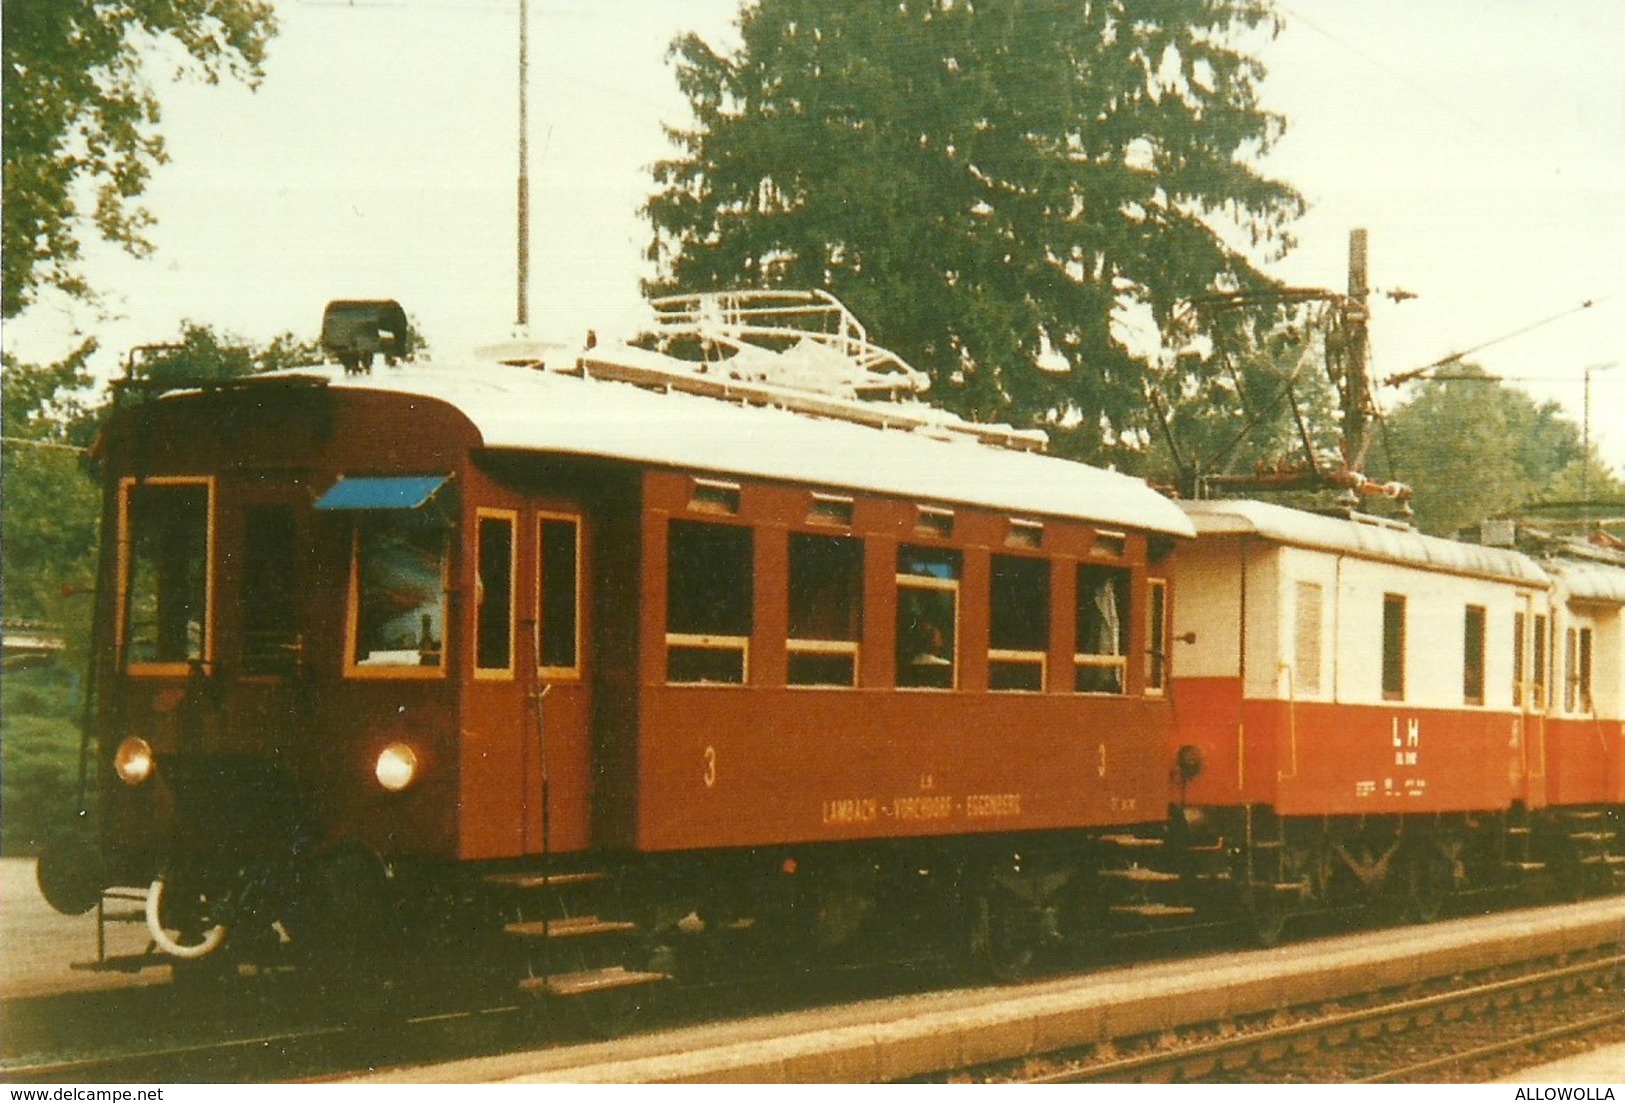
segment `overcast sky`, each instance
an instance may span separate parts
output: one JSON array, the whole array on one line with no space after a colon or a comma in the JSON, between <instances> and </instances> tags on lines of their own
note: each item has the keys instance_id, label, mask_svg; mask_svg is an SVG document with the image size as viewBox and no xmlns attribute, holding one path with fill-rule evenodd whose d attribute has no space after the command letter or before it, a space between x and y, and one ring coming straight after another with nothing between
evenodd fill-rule
<instances>
[{"instance_id":1,"label":"overcast sky","mask_svg":"<svg viewBox=\"0 0 1625 1103\"><path fill-rule=\"evenodd\" d=\"M1380 297L1373 303L1373 372L1378 379L1533 326L1472 356L1540 397L1561 400L1579 422L1585 367L1621 360L1622 367L1592 374L1592 433L1615 466L1625 465L1625 65L1625 2L1606 0L1290 0L1279 5L1288 28L1265 47L1264 104L1288 117L1289 133L1264 168L1302 189L1312 208L1295 229L1301 246L1270 271L1295 285L1345 286L1349 229L1368 228L1372 287L1418 295L1399 305ZM109 350L173 338L186 318L260 341L286 330L313 336L328 298L370 296L399 298L442 355L510 334L513 319L517 0L279 0L280 25L260 91L182 86L165 91L164 130L172 156L149 188L157 253L143 262L93 248L88 273L118 318L104 324L51 303L6 328L6 346L36 360L61 354L76 327L95 332ZM532 0L533 330L543 336L578 336L589 326L605 328L636 304L648 231L635 212L650 188L648 166L666 153L660 123L685 116L665 52L673 36L692 28L715 42L732 42L736 0ZM1378 399L1390 407L1402 392L1384 388Z\"/></svg>"}]
</instances>

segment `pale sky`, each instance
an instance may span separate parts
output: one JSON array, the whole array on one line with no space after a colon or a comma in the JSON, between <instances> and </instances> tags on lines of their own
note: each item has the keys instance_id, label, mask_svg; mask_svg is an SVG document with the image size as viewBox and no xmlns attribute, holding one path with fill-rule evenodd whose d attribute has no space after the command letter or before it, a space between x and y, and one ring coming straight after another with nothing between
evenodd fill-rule
<instances>
[{"instance_id":1,"label":"pale sky","mask_svg":"<svg viewBox=\"0 0 1625 1103\"><path fill-rule=\"evenodd\" d=\"M1590 430L1614 466L1625 466L1625 65L1625 2L1605 0L1285 0L1286 32L1265 46L1264 104L1289 118L1289 134L1262 167L1302 189L1312 208L1295 228L1300 248L1269 270L1292 284L1344 288L1349 229L1368 228L1372 287L1416 293L1413 301L1373 300L1373 375L1379 379L1533 326L1471 357L1540 397L1559 400L1579 423L1585 367L1620 361L1619 369L1593 371ZM108 323L49 302L6 328L6 346L33 360L61 355L75 327L96 333L109 351L174 338L187 318L261 342L285 330L314 337L323 303L338 296L399 298L442 356L511 334L513 319L517 0L278 0L280 24L262 88L181 86L166 90L164 128L173 162L156 170L147 199L157 218L154 256L141 262L93 247L86 271L117 317ZM685 29L730 43L737 0L531 0L532 330L542 337L579 337L588 327L607 328L636 305L648 231L635 212L651 188L648 165L666 154L660 123L685 117L665 49ZM1401 392L1383 388L1378 400L1392 407Z\"/></svg>"}]
</instances>

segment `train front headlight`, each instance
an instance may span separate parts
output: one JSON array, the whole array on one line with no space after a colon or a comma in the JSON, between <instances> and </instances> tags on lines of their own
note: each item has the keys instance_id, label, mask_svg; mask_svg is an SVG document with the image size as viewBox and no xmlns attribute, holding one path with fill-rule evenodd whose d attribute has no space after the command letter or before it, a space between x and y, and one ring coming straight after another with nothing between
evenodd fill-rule
<instances>
[{"instance_id":1,"label":"train front headlight","mask_svg":"<svg viewBox=\"0 0 1625 1103\"><path fill-rule=\"evenodd\" d=\"M385 789L391 792L399 792L409 787L416 778L420 766L418 756L411 746L404 743L392 743L381 751L375 763L374 771L376 780Z\"/></svg>"},{"instance_id":2,"label":"train front headlight","mask_svg":"<svg viewBox=\"0 0 1625 1103\"><path fill-rule=\"evenodd\" d=\"M151 746L141 737L128 737L119 744L114 754L114 768L121 781L130 786L140 786L152 775L155 761Z\"/></svg>"}]
</instances>

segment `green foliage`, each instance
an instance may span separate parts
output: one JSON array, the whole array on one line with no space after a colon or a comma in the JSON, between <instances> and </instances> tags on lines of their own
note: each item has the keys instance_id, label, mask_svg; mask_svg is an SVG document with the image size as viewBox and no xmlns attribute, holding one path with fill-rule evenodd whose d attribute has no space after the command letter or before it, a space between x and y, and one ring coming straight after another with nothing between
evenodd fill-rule
<instances>
[{"instance_id":1,"label":"green foliage","mask_svg":"<svg viewBox=\"0 0 1625 1103\"><path fill-rule=\"evenodd\" d=\"M13 318L31 303L41 289L53 287L81 299L92 295L78 269L83 237L92 230L139 257L151 249L143 234L153 218L139 203L153 167L167 159L159 127L161 111L149 70L158 65L214 85L224 76L257 85L267 42L276 29L269 0L5 0L3 38L4 192L0 315Z\"/></svg>"},{"instance_id":2,"label":"green foliage","mask_svg":"<svg viewBox=\"0 0 1625 1103\"><path fill-rule=\"evenodd\" d=\"M1559 476L1578 465L1583 454L1581 429L1563 417L1557 402L1538 402L1520 390L1505 386L1472 364L1451 369L1450 378L1429 380L1405 403L1388 416L1376 456L1391 464L1389 475L1413 486L1417 527L1444 536L1489 517L1509 513L1524 505L1548 499Z\"/></svg>"},{"instance_id":3,"label":"green foliage","mask_svg":"<svg viewBox=\"0 0 1625 1103\"><path fill-rule=\"evenodd\" d=\"M219 332L207 325L185 321L179 341L170 344L147 346L134 362L133 380L151 392L223 382L251 375L320 363L324 357L316 344L299 340L290 333L281 334L264 346L256 346L232 335Z\"/></svg>"},{"instance_id":4,"label":"green foliage","mask_svg":"<svg viewBox=\"0 0 1625 1103\"><path fill-rule=\"evenodd\" d=\"M81 621L88 610L76 610L74 594L93 585L99 496L83 450L93 440L96 422L87 397L90 380L85 364L95 345L89 342L60 363L41 366L23 364L6 355L0 375L0 399L5 415L5 437L0 453L0 585L6 617L63 622L63 614Z\"/></svg>"},{"instance_id":5,"label":"green foliage","mask_svg":"<svg viewBox=\"0 0 1625 1103\"><path fill-rule=\"evenodd\" d=\"M1233 44L1241 35L1274 28L1269 0L1145 0L1134 5L1084 0L907 0L881 5L821 0L758 0L741 15L742 49L723 56L692 35L673 44L678 80L694 111L695 128L672 132L684 154L655 166L658 190L647 206L659 273L652 292L746 286L828 287L869 323L874 337L932 376L935 401L975 418L1046 426L1064 453L1131 460L1146 440L1145 365L1122 330L1125 317L1163 326L1179 302L1206 291L1259 285L1264 279L1215 226L1223 222L1258 246L1287 247L1284 225L1303 208L1296 191L1253 170L1248 161L1276 141L1284 122L1257 104L1261 66Z\"/></svg>"},{"instance_id":6,"label":"green foliage","mask_svg":"<svg viewBox=\"0 0 1625 1103\"><path fill-rule=\"evenodd\" d=\"M1326 304L1281 307L1277 324L1262 327L1256 318L1235 314L1202 322L1209 340L1191 345L1171 371L1162 373L1146 398L1161 422L1150 448L1146 472L1154 481L1175 486L1184 497L1200 497L1202 477L1245 474L1286 464L1308 466L1310 452L1321 465L1336 467L1338 460L1337 396L1327 369Z\"/></svg>"},{"instance_id":7,"label":"green foliage","mask_svg":"<svg viewBox=\"0 0 1625 1103\"><path fill-rule=\"evenodd\" d=\"M36 853L47 837L67 826L78 803L80 682L62 662L42 666L7 670L0 684L0 813L0 853L10 856Z\"/></svg>"}]
</instances>

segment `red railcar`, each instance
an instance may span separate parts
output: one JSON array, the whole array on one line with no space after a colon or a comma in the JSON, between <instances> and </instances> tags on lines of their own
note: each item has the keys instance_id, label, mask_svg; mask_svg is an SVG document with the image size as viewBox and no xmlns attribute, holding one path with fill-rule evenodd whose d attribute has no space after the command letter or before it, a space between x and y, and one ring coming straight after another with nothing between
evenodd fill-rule
<instances>
[{"instance_id":1,"label":"red railcar","mask_svg":"<svg viewBox=\"0 0 1625 1103\"><path fill-rule=\"evenodd\" d=\"M148 921L161 946L181 959L334 944L358 928L397 946L431 928L524 951L531 986L562 995L632 984L667 972L648 950L701 927L778 926L804 945L844 943L870 920L931 912L1004 969L1018 965L1039 941L1085 930L1113 905L1132 916L1148 906L1109 888L1135 880L1100 875L1166 816L1172 713L1163 693L1174 544L1192 531L1180 510L1135 479L1040 455L1031 434L965 424L900 398L919 377L870 343L838 303L814 295L668 301L638 342L594 344L557 364L520 345L495 362L313 368L124 404L99 445L107 482L95 735L102 794L102 874L54 860L41 869L49 895L71 908L108 886L146 887ZM560 966L551 948L635 929L644 939Z\"/></svg>"}]
</instances>

